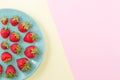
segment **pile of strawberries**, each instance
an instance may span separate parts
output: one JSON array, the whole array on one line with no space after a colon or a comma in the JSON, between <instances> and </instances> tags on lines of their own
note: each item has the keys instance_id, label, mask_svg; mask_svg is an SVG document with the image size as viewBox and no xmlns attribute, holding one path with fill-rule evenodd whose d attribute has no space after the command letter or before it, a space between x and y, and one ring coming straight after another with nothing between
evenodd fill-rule
<instances>
[{"instance_id":1,"label":"pile of strawberries","mask_svg":"<svg viewBox=\"0 0 120 80\"><path fill-rule=\"evenodd\" d=\"M21 41L19 40L22 39L20 35L20 33L24 33L25 35L23 39L24 42L28 43L32 43L36 41L37 37L37 35L33 32L28 31L31 26L29 22L20 22L20 18L18 16L14 16L10 18L10 24L11 24L13 28L14 27L18 28L19 32L16 32L9 29L11 28L7 26L7 25L9 21L9 19L6 17L2 17L1 19L1 23L5 26L1 28L0 33L2 38L7 39L7 38L14 44L10 45L9 45L7 41L5 41L1 42L1 49L5 50L4 51L1 55L1 60L5 63L11 62L14 57L10 52L7 52L7 49L10 49L15 55L22 54L21 52L22 48L22 46L17 42ZM24 55L27 57L22 57L16 60L17 66L19 69L19 70L23 72L27 71L31 68L31 64L29 60L26 58L30 58L31 59L35 57L37 53L38 55L39 51L37 47L33 45L31 45L29 46L22 50L24 50ZM8 65L5 71L7 79L8 78L12 78L16 76L17 74L17 72L14 66L11 64L12 65ZM0 74L2 74L3 70L4 67L0 64Z\"/></svg>"}]
</instances>

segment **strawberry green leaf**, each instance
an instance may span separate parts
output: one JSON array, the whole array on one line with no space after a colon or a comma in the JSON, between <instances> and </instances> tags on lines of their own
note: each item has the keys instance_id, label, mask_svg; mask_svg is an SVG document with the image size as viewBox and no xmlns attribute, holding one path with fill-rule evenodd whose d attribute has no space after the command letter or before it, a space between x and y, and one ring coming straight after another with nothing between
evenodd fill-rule
<instances>
[{"instance_id":1,"label":"strawberry green leaf","mask_svg":"<svg viewBox=\"0 0 120 80\"><path fill-rule=\"evenodd\" d=\"M23 22L23 24L24 28L28 30L30 26L30 23L28 22Z\"/></svg>"},{"instance_id":2,"label":"strawberry green leaf","mask_svg":"<svg viewBox=\"0 0 120 80\"><path fill-rule=\"evenodd\" d=\"M5 64L7 62L9 62L13 59L9 58L6 58L8 59L4 60Z\"/></svg>"},{"instance_id":3,"label":"strawberry green leaf","mask_svg":"<svg viewBox=\"0 0 120 80\"><path fill-rule=\"evenodd\" d=\"M19 17L17 16L13 16L13 19L19 21Z\"/></svg>"},{"instance_id":4,"label":"strawberry green leaf","mask_svg":"<svg viewBox=\"0 0 120 80\"><path fill-rule=\"evenodd\" d=\"M33 40L36 40L37 39L37 35L34 33L32 33L31 36Z\"/></svg>"},{"instance_id":5,"label":"strawberry green leaf","mask_svg":"<svg viewBox=\"0 0 120 80\"><path fill-rule=\"evenodd\" d=\"M7 18L8 17L4 16L1 18L1 21L5 21Z\"/></svg>"},{"instance_id":6,"label":"strawberry green leaf","mask_svg":"<svg viewBox=\"0 0 120 80\"><path fill-rule=\"evenodd\" d=\"M4 26L4 28L5 30L9 30L8 26Z\"/></svg>"},{"instance_id":7,"label":"strawberry green leaf","mask_svg":"<svg viewBox=\"0 0 120 80\"><path fill-rule=\"evenodd\" d=\"M17 36L15 37L19 39L20 37L19 33L18 32L14 32L14 35Z\"/></svg>"},{"instance_id":8,"label":"strawberry green leaf","mask_svg":"<svg viewBox=\"0 0 120 80\"><path fill-rule=\"evenodd\" d=\"M12 78L16 76L16 73L15 73L9 72L11 73L7 73L6 76L8 78Z\"/></svg>"},{"instance_id":9,"label":"strawberry green leaf","mask_svg":"<svg viewBox=\"0 0 120 80\"><path fill-rule=\"evenodd\" d=\"M3 47L4 45L7 49L9 47L8 43L4 41L3 43Z\"/></svg>"},{"instance_id":10,"label":"strawberry green leaf","mask_svg":"<svg viewBox=\"0 0 120 80\"><path fill-rule=\"evenodd\" d=\"M21 46L19 44L16 49L17 54L21 52Z\"/></svg>"},{"instance_id":11,"label":"strawberry green leaf","mask_svg":"<svg viewBox=\"0 0 120 80\"><path fill-rule=\"evenodd\" d=\"M22 69L21 69L23 72L28 71L31 67L31 65L29 61L27 61L24 65Z\"/></svg>"},{"instance_id":12,"label":"strawberry green leaf","mask_svg":"<svg viewBox=\"0 0 120 80\"><path fill-rule=\"evenodd\" d=\"M39 53L39 52L37 48L33 48L35 49L32 49L32 53L35 54Z\"/></svg>"}]
</instances>

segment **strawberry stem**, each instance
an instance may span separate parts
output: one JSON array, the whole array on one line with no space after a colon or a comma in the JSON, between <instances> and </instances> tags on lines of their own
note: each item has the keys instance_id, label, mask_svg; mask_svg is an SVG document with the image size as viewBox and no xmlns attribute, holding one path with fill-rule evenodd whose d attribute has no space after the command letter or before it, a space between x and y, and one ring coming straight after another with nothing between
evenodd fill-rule
<instances>
[{"instance_id":1,"label":"strawberry stem","mask_svg":"<svg viewBox=\"0 0 120 80\"><path fill-rule=\"evenodd\" d=\"M13 16L13 19L19 21L19 17L17 16Z\"/></svg>"},{"instance_id":2,"label":"strawberry stem","mask_svg":"<svg viewBox=\"0 0 120 80\"><path fill-rule=\"evenodd\" d=\"M3 43L3 47L4 45L7 49L9 47L8 43L4 41Z\"/></svg>"},{"instance_id":3,"label":"strawberry stem","mask_svg":"<svg viewBox=\"0 0 120 80\"><path fill-rule=\"evenodd\" d=\"M21 46L19 44L16 49L16 52L17 54L21 52Z\"/></svg>"},{"instance_id":4,"label":"strawberry stem","mask_svg":"<svg viewBox=\"0 0 120 80\"><path fill-rule=\"evenodd\" d=\"M4 16L1 18L1 21L5 21L7 18L8 17Z\"/></svg>"},{"instance_id":5,"label":"strawberry stem","mask_svg":"<svg viewBox=\"0 0 120 80\"><path fill-rule=\"evenodd\" d=\"M2 27L6 30L9 30L8 26L4 26Z\"/></svg>"},{"instance_id":6,"label":"strawberry stem","mask_svg":"<svg viewBox=\"0 0 120 80\"><path fill-rule=\"evenodd\" d=\"M12 77L16 76L16 74L12 72L10 72L6 74L6 77L9 78L14 78Z\"/></svg>"},{"instance_id":7,"label":"strawberry stem","mask_svg":"<svg viewBox=\"0 0 120 80\"><path fill-rule=\"evenodd\" d=\"M29 29L30 25L30 23L28 22L23 22L23 25L25 29Z\"/></svg>"},{"instance_id":8,"label":"strawberry stem","mask_svg":"<svg viewBox=\"0 0 120 80\"><path fill-rule=\"evenodd\" d=\"M37 35L34 33L33 32L31 36L33 40L36 40L37 39Z\"/></svg>"},{"instance_id":9,"label":"strawberry stem","mask_svg":"<svg viewBox=\"0 0 120 80\"><path fill-rule=\"evenodd\" d=\"M6 62L4 63L9 62L13 59L9 58L3 61Z\"/></svg>"},{"instance_id":10,"label":"strawberry stem","mask_svg":"<svg viewBox=\"0 0 120 80\"><path fill-rule=\"evenodd\" d=\"M27 61L24 65L22 69L21 69L23 72L28 71L31 67L31 65L29 61Z\"/></svg>"},{"instance_id":11,"label":"strawberry stem","mask_svg":"<svg viewBox=\"0 0 120 80\"><path fill-rule=\"evenodd\" d=\"M19 39L20 37L19 33L18 32L14 32L14 35L17 36L15 37Z\"/></svg>"},{"instance_id":12,"label":"strawberry stem","mask_svg":"<svg viewBox=\"0 0 120 80\"><path fill-rule=\"evenodd\" d=\"M32 53L35 54L39 53L39 52L37 48L33 48L35 49L32 49Z\"/></svg>"}]
</instances>

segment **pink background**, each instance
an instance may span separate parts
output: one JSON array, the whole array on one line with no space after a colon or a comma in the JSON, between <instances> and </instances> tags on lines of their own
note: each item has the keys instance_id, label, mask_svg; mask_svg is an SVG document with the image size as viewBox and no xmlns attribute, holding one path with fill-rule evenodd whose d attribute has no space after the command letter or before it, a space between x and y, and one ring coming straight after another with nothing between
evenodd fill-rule
<instances>
[{"instance_id":1,"label":"pink background","mask_svg":"<svg viewBox=\"0 0 120 80\"><path fill-rule=\"evenodd\" d=\"M60 36L66 53L68 59L75 77L75 80L120 80L120 0L48 0L49 2L49 6L51 10L53 16Z\"/></svg>"}]
</instances>

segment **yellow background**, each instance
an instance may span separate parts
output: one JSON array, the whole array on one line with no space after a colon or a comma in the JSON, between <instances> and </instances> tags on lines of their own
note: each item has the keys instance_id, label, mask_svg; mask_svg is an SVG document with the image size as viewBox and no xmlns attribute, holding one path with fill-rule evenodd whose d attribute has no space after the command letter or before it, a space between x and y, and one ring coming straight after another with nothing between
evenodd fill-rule
<instances>
[{"instance_id":1,"label":"yellow background","mask_svg":"<svg viewBox=\"0 0 120 80\"><path fill-rule=\"evenodd\" d=\"M28 78L25 80L73 80L73 77L69 66L66 58L65 55L64 51L59 38L57 33L55 25L51 16L50 12L48 8L47 1L45 0L0 0L0 8L12 8L16 9L21 10L32 16L32 17L36 19L37 22L41 25L43 26L41 27L45 37L46 45L46 49L45 53L44 58L41 64L35 73L34 73Z\"/></svg>"}]
</instances>

